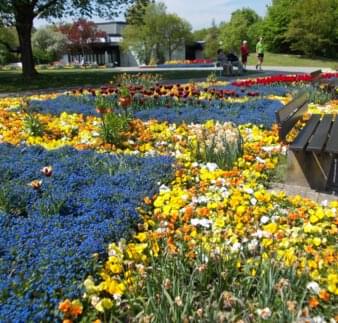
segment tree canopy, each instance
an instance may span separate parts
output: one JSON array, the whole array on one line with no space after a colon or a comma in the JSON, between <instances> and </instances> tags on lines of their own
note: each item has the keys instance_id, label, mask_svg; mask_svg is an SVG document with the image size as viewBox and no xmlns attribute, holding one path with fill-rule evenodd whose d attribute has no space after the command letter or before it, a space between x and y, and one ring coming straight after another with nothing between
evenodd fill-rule
<instances>
[{"instance_id":1,"label":"tree canopy","mask_svg":"<svg viewBox=\"0 0 338 323\"><path fill-rule=\"evenodd\" d=\"M120 13L124 6L133 3L133 0L0 0L0 20L3 25L10 26L15 26L17 30L19 38L22 64L23 64L23 75L30 78L36 74L32 52L31 37L34 18L60 18L64 16L83 16L90 17L95 14L101 17L113 17Z\"/></svg>"},{"instance_id":2,"label":"tree canopy","mask_svg":"<svg viewBox=\"0 0 338 323\"><path fill-rule=\"evenodd\" d=\"M245 40L249 41L249 45L253 48L256 36L255 30L256 24L262 20L255 11L251 9L247 8L243 8L235 11L232 14L229 23L226 23L221 26L219 39L222 43L222 47L227 51L231 50L235 50L239 51L239 48L242 41Z\"/></svg>"},{"instance_id":3,"label":"tree canopy","mask_svg":"<svg viewBox=\"0 0 338 323\"><path fill-rule=\"evenodd\" d=\"M64 35L53 26L49 26L47 27L39 28L33 33L32 37L32 41L33 53L35 61L40 64L52 62L58 60L66 48L67 42L67 37Z\"/></svg>"},{"instance_id":4,"label":"tree canopy","mask_svg":"<svg viewBox=\"0 0 338 323\"><path fill-rule=\"evenodd\" d=\"M295 51L304 53L309 56L319 56L330 57L337 56L338 50L338 0L308 0L306 1L300 1L296 3L293 9L294 13L287 30L285 33L286 40L290 42L290 48Z\"/></svg>"},{"instance_id":5,"label":"tree canopy","mask_svg":"<svg viewBox=\"0 0 338 323\"><path fill-rule=\"evenodd\" d=\"M139 25L143 23L143 21L147 6L152 3L156 3L155 2L154 0L136 0L134 4L128 8L125 14L125 16L127 24L132 25Z\"/></svg>"},{"instance_id":6,"label":"tree canopy","mask_svg":"<svg viewBox=\"0 0 338 323\"><path fill-rule=\"evenodd\" d=\"M153 57L158 62L163 62L166 58L171 59L174 52L181 47L185 45L185 43L191 39L191 27L189 23L175 14L170 14L166 12L166 6L162 3L156 3L147 5L142 23L127 26L123 32L123 46L125 50L132 50L137 56L140 62L148 64Z\"/></svg>"}]
</instances>

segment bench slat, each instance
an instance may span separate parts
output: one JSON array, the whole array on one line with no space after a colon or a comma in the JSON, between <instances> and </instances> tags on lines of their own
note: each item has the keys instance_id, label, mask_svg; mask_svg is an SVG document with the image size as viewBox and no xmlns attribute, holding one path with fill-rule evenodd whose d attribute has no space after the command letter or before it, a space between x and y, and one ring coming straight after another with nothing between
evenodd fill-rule
<instances>
[{"instance_id":1,"label":"bench slat","mask_svg":"<svg viewBox=\"0 0 338 323\"><path fill-rule=\"evenodd\" d=\"M318 126L305 151L321 152L323 149L326 142L327 141L329 132L331 127L333 116L334 115L325 115Z\"/></svg>"},{"instance_id":2,"label":"bench slat","mask_svg":"<svg viewBox=\"0 0 338 323\"><path fill-rule=\"evenodd\" d=\"M312 116L305 126L298 135L294 142L290 145L290 149L295 151L299 151L304 149L307 145L308 141L311 137L317 126L320 121L320 115L312 115Z\"/></svg>"},{"instance_id":3,"label":"bench slat","mask_svg":"<svg viewBox=\"0 0 338 323\"><path fill-rule=\"evenodd\" d=\"M298 96L284 107L278 111L276 113L277 123L283 123L296 112L298 108L304 105L307 101L309 97L308 93L304 92L306 93L303 93Z\"/></svg>"},{"instance_id":4,"label":"bench slat","mask_svg":"<svg viewBox=\"0 0 338 323\"><path fill-rule=\"evenodd\" d=\"M337 115L333 123L330 134L330 138L328 140L325 150L325 152L333 153L338 154L338 117Z\"/></svg>"}]
</instances>

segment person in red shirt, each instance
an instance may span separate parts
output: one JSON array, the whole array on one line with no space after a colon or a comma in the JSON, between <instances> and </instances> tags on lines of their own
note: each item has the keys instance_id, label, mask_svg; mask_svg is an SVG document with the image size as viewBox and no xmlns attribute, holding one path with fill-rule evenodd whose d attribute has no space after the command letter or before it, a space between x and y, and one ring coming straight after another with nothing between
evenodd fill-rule
<instances>
[{"instance_id":1,"label":"person in red shirt","mask_svg":"<svg viewBox=\"0 0 338 323\"><path fill-rule=\"evenodd\" d=\"M246 40L244 40L240 48L242 64L245 71L246 70L247 60L247 59L249 55L249 49L248 44Z\"/></svg>"}]
</instances>

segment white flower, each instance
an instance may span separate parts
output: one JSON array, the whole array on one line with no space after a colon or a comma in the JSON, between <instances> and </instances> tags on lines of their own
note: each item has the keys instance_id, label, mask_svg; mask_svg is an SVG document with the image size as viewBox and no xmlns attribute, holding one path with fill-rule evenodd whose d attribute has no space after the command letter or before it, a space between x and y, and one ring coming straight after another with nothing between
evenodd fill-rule
<instances>
[{"instance_id":1,"label":"white flower","mask_svg":"<svg viewBox=\"0 0 338 323\"><path fill-rule=\"evenodd\" d=\"M268 319L271 315L272 314L270 309L267 307L263 309L257 309L257 311L256 311L259 317L264 320Z\"/></svg>"},{"instance_id":2,"label":"white flower","mask_svg":"<svg viewBox=\"0 0 338 323\"><path fill-rule=\"evenodd\" d=\"M245 192L249 194L253 194L254 192L255 191L251 188L248 188L244 189Z\"/></svg>"},{"instance_id":3,"label":"white flower","mask_svg":"<svg viewBox=\"0 0 338 323\"><path fill-rule=\"evenodd\" d=\"M235 242L231 248L231 251L234 252L236 252L240 250L242 246L241 245L238 241L236 244Z\"/></svg>"},{"instance_id":4,"label":"white flower","mask_svg":"<svg viewBox=\"0 0 338 323\"><path fill-rule=\"evenodd\" d=\"M218 170L218 168L217 164L213 163L208 163L207 162L206 167L209 171L215 171L217 168Z\"/></svg>"},{"instance_id":5,"label":"white flower","mask_svg":"<svg viewBox=\"0 0 338 323\"><path fill-rule=\"evenodd\" d=\"M255 251L259 243L258 244L258 240L255 239L251 240L248 244L248 248L250 252Z\"/></svg>"},{"instance_id":6,"label":"white flower","mask_svg":"<svg viewBox=\"0 0 338 323\"><path fill-rule=\"evenodd\" d=\"M315 317L313 317L312 320L313 323L326 323L326 321L323 317L317 316Z\"/></svg>"},{"instance_id":7,"label":"white flower","mask_svg":"<svg viewBox=\"0 0 338 323\"><path fill-rule=\"evenodd\" d=\"M205 228L210 228L212 224L212 221L208 220L209 219L205 219L193 218L195 219L191 219L191 223L194 227L195 226L199 225Z\"/></svg>"},{"instance_id":8,"label":"white flower","mask_svg":"<svg viewBox=\"0 0 338 323\"><path fill-rule=\"evenodd\" d=\"M256 205L257 201L255 198L251 198L250 201L250 202L254 207Z\"/></svg>"},{"instance_id":9,"label":"white flower","mask_svg":"<svg viewBox=\"0 0 338 323\"><path fill-rule=\"evenodd\" d=\"M170 192L170 188L163 184L164 185L161 185L159 189L160 193L165 192Z\"/></svg>"},{"instance_id":10,"label":"white flower","mask_svg":"<svg viewBox=\"0 0 338 323\"><path fill-rule=\"evenodd\" d=\"M319 294L320 290L319 284L317 282L311 281L313 282L309 282L306 286L307 289L316 294Z\"/></svg>"},{"instance_id":11,"label":"white flower","mask_svg":"<svg viewBox=\"0 0 338 323\"><path fill-rule=\"evenodd\" d=\"M280 145L276 145L278 146L266 146L262 147L262 150L268 153L272 152L273 151L278 151L280 149Z\"/></svg>"},{"instance_id":12,"label":"white flower","mask_svg":"<svg viewBox=\"0 0 338 323\"><path fill-rule=\"evenodd\" d=\"M257 155L256 160L260 163L264 163L262 164L266 163L266 161L258 156Z\"/></svg>"},{"instance_id":13,"label":"white flower","mask_svg":"<svg viewBox=\"0 0 338 323\"><path fill-rule=\"evenodd\" d=\"M328 200L323 200L321 203L322 206L327 207L328 205Z\"/></svg>"},{"instance_id":14,"label":"white flower","mask_svg":"<svg viewBox=\"0 0 338 323\"><path fill-rule=\"evenodd\" d=\"M267 216L262 216L260 220L261 223L264 224L268 223L270 220L271 219Z\"/></svg>"}]
</instances>

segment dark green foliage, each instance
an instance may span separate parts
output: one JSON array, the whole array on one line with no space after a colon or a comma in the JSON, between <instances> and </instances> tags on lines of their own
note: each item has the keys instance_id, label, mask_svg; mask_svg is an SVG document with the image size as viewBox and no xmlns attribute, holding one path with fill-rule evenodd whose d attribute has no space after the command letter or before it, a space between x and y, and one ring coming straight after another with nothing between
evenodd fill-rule
<instances>
[{"instance_id":1,"label":"dark green foliage","mask_svg":"<svg viewBox=\"0 0 338 323\"><path fill-rule=\"evenodd\" d=\"M288 27L286 34L286 38L290 43L290 49L294 51L300 52L308 56L337 57L338 47L338 0L307 0L297 2L293 8L293 17Z\"/></svg>"},{"instance_id":2,"label":"dark green foliage","mask_svg":"<svg viewBox=\"0 0 338 323\"><path fill-rule=\"evenodd\" d=\"M139 25L143 23L144 21L144 17L148 4L156 2L153 0L136 0L136 2L126 11L125 16L127 24L134 25Z\"/></svg>"},{"instance_id":3,"label":"dark green foliage","mask_svg":"<svg viewBox=\"0 0 338 323\"><path fill-rule=\"evenodd\" d=\"M260 35L256 35L257 23L261 22L261 19L254 10L247 8L242 8L244 9L237 10L232 13L230 22L223 25L220 29L220 37L219 39L222 43L222 47L227 51L233 50L238 53L242 40L248 40L250 48L254 48L257 39Z\"/></svg>"}]
</instances>

